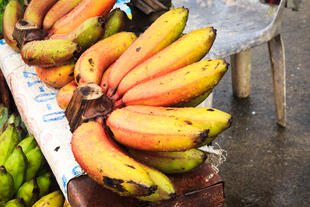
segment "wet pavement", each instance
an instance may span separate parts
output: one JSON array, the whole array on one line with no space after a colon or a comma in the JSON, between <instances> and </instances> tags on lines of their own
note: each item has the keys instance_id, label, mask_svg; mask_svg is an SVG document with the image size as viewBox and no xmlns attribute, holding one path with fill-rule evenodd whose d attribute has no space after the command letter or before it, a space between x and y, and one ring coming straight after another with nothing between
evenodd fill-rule
<instances>
[{"instance_id":1,"label":"wet pavement","mask_svg":"<svg viewBox=\"0 0 310 207\"><path fill-rule=\"evenodd\" d=\"M286 9L284 15L281 34L284 40L286 52L287 108L287 128L281 128L276 123L276 111L274 101L271 71L267 43L252 49L252 92L250 97L246 99L237 99L232 96L230 70L225 76L215 91L213 106L214 107L232 114L234 120L231 128L218 137L215 141L228 152L227 160L220 168L220 175L225 179L225 202L227 207L254 207L258 206L269 207L310 207L310 80L310 1L305 1L304 7L300 11L296 12Z\"/></svg>"}]
</instances>

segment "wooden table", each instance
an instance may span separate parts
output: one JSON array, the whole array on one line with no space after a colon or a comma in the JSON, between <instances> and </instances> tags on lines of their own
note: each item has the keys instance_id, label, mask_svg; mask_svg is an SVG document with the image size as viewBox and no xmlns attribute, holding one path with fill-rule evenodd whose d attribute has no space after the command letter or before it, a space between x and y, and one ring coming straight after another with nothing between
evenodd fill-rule
<instances>
[{"instance_id":1,"label":"wooden table","mask_svg":"<svg viewBox=\"0 0 310 207\"><path fill-rule=\"evenodd\" d=\"M207 164L204 164L191 172L169 176L175 185L177 196L175 199L161 202L156 204L139 201L136 198L122 197L115 193L102 187L87 176L88 175L81 176L70 181L68 185L68 199L72 207L140 207L144 206L163 207L219 207L223 206L224 200L224 194L223 189L224 183L221 177Z\"/></svg>"}]
</instances>

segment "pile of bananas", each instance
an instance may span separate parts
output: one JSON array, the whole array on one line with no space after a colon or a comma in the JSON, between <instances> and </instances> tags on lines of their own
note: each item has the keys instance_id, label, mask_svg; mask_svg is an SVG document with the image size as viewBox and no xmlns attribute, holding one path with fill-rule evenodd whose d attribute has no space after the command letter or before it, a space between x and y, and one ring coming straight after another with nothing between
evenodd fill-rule
<instances>
[{"instance_id":1,"label":"pile of bananas","mask_svg":"<svg viewBox=\"0 0 310 207\"><path fill-rule=\"evenodd\" d=\"M80 125L73 133L71 144L75 158L85 172L98 183L120 195L135 197L141 200L154 202L174 198L176 195L173 183L164 173L184 173L204 163L208 155L197 148L208 144L220 133L231 125L231 115L212 108L194 108L206 99L224 75L228 66L224 60L201 60L209 51L216 37L216 30L211 27L202 28L182 35L188 16L188 9L178 8L166 12L138 37L133 32L120 32L126 19L123 12L119 10L110 11L116 0L32 0L24 13L15 6L6 10L8 15L3 17L12 28L19 23L33 25L46 33L43 39L19 43L21 55L26 64L35 66L39 77L48 85L60 89L57 95L57 102L62 109L66 109L77 87L90 83L100 86L104 95L112 101L114 107L111 113L103 117L96 117ZM5 30L7 43L17 50L17 44L12 35L14 29ZM31 39L34 35L30 32L25 38ZM12 4L18 5L17 0L11 0Z\"/></svg>"},{"instance_id":2,"label":"pile of bananas","mask_svg":"<svg viewBox=\"0 0 310 207\"><path fill-rule=\"evenodd\" d=\"M23 134L27 133L21 120L20 116L14 114L8 115L8 111L6 107L0 105L0 186L0 206L11 207L15 206L26 207L32 206L39 199L49 193L51 183L52 175L36 142L33 136L28 136L24 139ZM58 190L58 197L63 197Z\"/></svg>"}]
</instances>

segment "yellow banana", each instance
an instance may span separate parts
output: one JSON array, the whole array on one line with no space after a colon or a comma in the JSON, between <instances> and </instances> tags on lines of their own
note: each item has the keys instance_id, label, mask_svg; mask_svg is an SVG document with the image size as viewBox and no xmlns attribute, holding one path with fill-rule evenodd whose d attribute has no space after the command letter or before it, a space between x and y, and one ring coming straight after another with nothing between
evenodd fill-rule
<instances>
[{"instance_id":1,"label":"yellow banana","mask_svg":"<svg viewBox=\"0 0 310 207\"><path fill-rule=\"evenodd\" d=\"M157 187L156 191L152 194L148 196L137 197L138 199L148 201L154 202L163 200L167 200L175 197L176 195L176 193L173 184L169 178L165 175L157 170L154 169L145 165L143 165L144 170L146 171L152 180L157 186Z\"/></svg>"},{"instance_id":2,"label":"yellow banana","mask_svg":"<svg viewBox=\"0 0 310 207\"><path fill-rule=\"evenodd\" d=\"M32 207L62 207L64 202L64 198L60 191L55 191L43 197L35 203Z\"/></svg>"}]
</instances>

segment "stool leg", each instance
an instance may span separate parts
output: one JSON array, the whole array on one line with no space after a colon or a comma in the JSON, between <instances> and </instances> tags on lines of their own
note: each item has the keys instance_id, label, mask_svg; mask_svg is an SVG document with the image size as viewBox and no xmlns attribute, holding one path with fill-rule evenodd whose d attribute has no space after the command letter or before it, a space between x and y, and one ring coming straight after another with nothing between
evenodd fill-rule
<instances>
[{"instance_id":1,"label":"stool leg","mask_svg":"<svg viewBox=\"0 0 310 207\"><path fill-rule=\"evenodd\" d=\"M241 98L245 98L249 96L251 92L251 49L247 49L247 50L241 52L233 55L232 54L230 58L231 60L231 64L232 72L231 70L232 84L233 92L234 96Z\"/></svg>"},{"instance_id":2,"label":"stool leg","mask_svg":"<svg viewBox=\"0 0 310 207\"><path fill-rule=\"evenodd\" d=\"M285 74L286 70L285 61L285 53L284 48L283 41L280 35L280 34L272 38L268 43L269 51L273 77L274 94L276 107L277 111L278 120L278 124L284 127L285 127L286 123L286 83Z\"/></svg>"}]
</instances>

